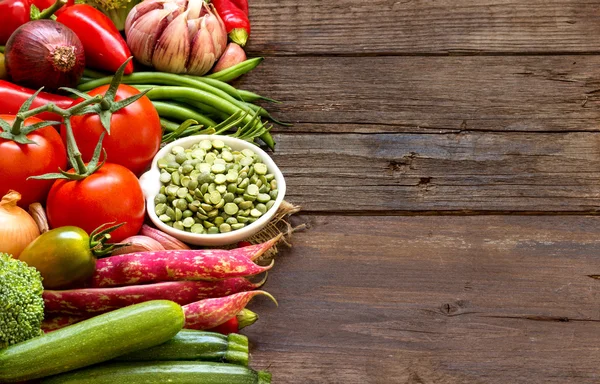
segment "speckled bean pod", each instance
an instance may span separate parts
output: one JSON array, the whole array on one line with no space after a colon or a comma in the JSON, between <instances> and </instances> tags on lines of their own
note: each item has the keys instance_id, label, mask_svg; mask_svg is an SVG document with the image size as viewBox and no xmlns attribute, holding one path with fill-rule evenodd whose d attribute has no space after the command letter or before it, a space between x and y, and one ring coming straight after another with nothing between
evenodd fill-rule
<instances>
[{"instance_id":1,"label":"speckled bean pod","mask_svg":"<svg viewBox=\"0 0 600 384\"><path fill-rule=\"evenodd\" d=\"M43 295L46 314L81 315L95 315L111 311L116 309L150 300L170 300L182 305L208 298L224 297L235 293L258 289L265 281L254 283L243 277L237 277L228 279L215 281L180 281L128 286L124 287L62 290L55 291L51 290L44 291Z\"/></svg>"},{"instance_id":2,"label":"speckled bean pod","mask_svg":"<svg viewBox=\"0 0 600 384\"><path fill-rule=\"evenodd\" d=\"M229 250L206 249L200 250L170 250L134 253L114 256L98 260L92 282L93 288L141 284L145 283L184 280L215 280L256 275L268 270L274 265L260 266L253 262L274 244L277 238L262 244Z\"/></svg>"},{"instance_id":3,"label":"speckled bean pod","mask_svg":"<svg viewBox=\"0 0 600 384\"><path fill-rule=\"evenodd\" d=\"M184 328L191 329L205 330L213 328L225 322L233 317L242 310L243 310L250 300L258 295L265 295L277 303L273 296L264 291L257 290L253 291L243 292L219 298L206 299L183 306L185 317L185 324Z\"/></svg>"}]
</instances>

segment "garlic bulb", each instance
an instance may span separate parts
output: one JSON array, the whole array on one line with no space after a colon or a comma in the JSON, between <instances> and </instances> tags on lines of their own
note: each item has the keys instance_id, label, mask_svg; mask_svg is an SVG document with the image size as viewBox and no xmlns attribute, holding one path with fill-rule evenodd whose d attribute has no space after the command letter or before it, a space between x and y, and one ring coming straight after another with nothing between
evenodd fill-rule
<instances>
[{"instance_id":1,"label":"garlic bulb","mask_svg":"<svg viewBox=\"0 0 600 384\"><path fill-rule=\"evenodd\" d=\"M208 72L223 53L227 44L227 33L223 22L214 9L212 5L208 5L202 0L147 0L136 5L128 15L125 26L125 31L129 48L136 59L144 65L151 66L160 71L175 73L184 73L194 75L202 75Z\"/></svg>"}]
</instances>

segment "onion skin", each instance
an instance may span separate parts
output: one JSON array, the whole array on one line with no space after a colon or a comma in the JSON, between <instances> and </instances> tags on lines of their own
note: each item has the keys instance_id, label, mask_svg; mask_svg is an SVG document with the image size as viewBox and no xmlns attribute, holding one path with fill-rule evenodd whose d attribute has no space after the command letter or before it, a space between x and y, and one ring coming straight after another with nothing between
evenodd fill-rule
<instances>
[{"instance_id":1,"label":"onion skin","mask_svg":"<svg viewBox=\"0 0 600 384\"><path fill-rule=\"evenodd\" d=\"M67 27L53 20L35 20L22 25L12 34L7 43L5 56L6 70L12 81L36 89L44 86L46 90L54 91L61 87L75 87L82 76L85 65L85 55L82 43L73 31Z\"/></svg>"},{"instance_id":2,"label":"onion skin","mask_svg":"<svg viewBox=\"0 0 600 384\"><path fill-rule=\"evenodd\" d=\"M144 224L139 234L145 236L152 238L157 241L167 250L188 250L191 248L189 246L177 239L159 230Z\"/></svg>"},{"instance_id":3,"label":"onion skin","mask_svg":"<svg viewBox=\"0 0 600 384\"><path fill-rule=\"evenodd\" d=\"M166 249L156 240L148 236L136 235L127 238L121 241L121 243L129 243L129 245L115 249L111 254L112 256L125 254L139 252L152 251L156 251L164 250Z\"/></svg>"},{"instance_id":4,"label":"onion skin","mask_svg":"<svg viewBox=\"0 0 600 384\"><path fill-rule=\"evenodd\" d=\"M18 192L10 190L0 201L0 252L11 254L14 258L18 258L22 251L34 240L40 235L39 229L33 218L24 210L16 205L22 196Z\"/></svg>"}]
</instances>

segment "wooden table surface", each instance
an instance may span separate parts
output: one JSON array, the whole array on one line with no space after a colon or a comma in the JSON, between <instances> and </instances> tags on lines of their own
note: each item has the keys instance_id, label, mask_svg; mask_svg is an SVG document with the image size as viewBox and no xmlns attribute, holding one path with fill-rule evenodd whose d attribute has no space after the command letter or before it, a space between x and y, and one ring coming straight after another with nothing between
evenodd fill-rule
<instances>
[{"instance_id":1,"label":"wooden table surface","mask_svg":"<svg viewBox=\"0 0 600 384\"><path fill-rule=\"evenodd\" d=\"M295 123L292 128L277 127L275 158L288 180L287 200L304 208L293 220L294 224L309 223L310 229L295 235L292 248L281 252L265 288L279 300L279 309L265 299L257 299L250 305L262 318L245 332L253 343L253 367L272 371L275 383L411 383L600 383L600 280L593 278L600 270L600 1L496 0L390 0L282 1L250 0L253 29L248 55L267 57L263 64L237 83L241 86L284 102L268 107L278 118Z\"/></svg>"}]
</instances>

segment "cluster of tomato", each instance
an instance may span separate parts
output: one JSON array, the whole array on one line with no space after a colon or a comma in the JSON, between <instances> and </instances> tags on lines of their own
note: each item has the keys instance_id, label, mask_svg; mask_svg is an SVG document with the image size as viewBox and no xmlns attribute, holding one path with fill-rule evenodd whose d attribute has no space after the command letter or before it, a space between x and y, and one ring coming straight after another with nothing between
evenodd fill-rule
<instances>
[{"instance_id":1,"label":"cluster of tomato","mask_svg":"<svg viewBox=\"0 0 600 384\"><path fill-rule=\"evenodd\" d=\"M60 132L51 126L35 130L25 136L34 143L21 143L0 134L0 197L10 189L18 191L22 196L21 205L25 207L34 202L46 203L46 211L51 228L72 225L82 228L89 233L101 225L112 222L126 223L111 234L115 242L138 233L144 221L145 203L137 177L148 167L160 146L162 132L159 117L150 100L144 96L135 102L113 113L110 122L110 134L105 136L102 145L106 153L106 161L96 172L82 179L37 180L29 177L58 172L67 166L67 145L65 125L60 126ZM83 160L89 163L101 135L105 130L97 113L70 117L73 134ZM117 90L115 102L140 93L135 88L121 84ZM109 86L101 86L87 93L91 96L104 95ZM25 120L25 127L41 122L36 116ZM16 115L0 115L0 119L12 124ZM84 100L80 98L73 101L72 105L78 104Z\"/></svg>"}]
</instances>

